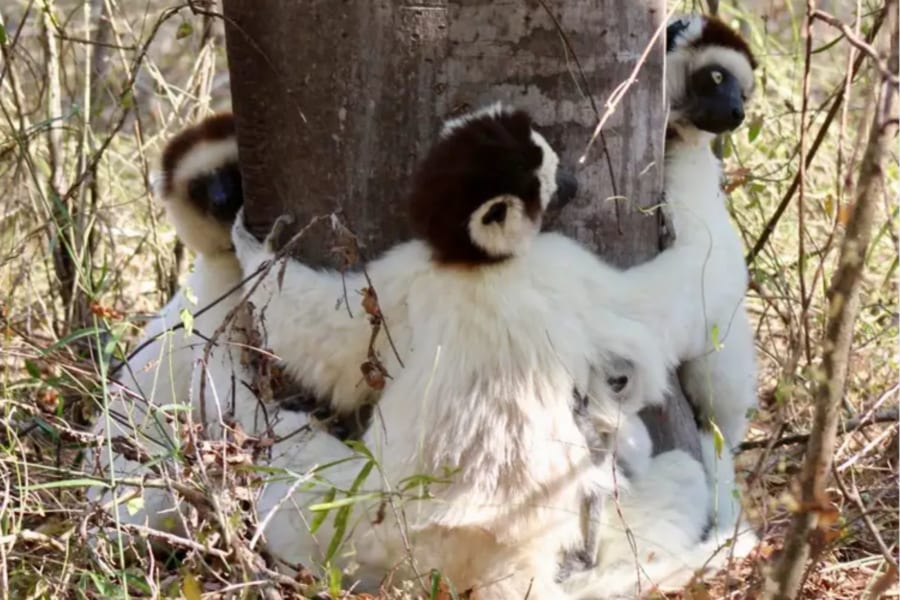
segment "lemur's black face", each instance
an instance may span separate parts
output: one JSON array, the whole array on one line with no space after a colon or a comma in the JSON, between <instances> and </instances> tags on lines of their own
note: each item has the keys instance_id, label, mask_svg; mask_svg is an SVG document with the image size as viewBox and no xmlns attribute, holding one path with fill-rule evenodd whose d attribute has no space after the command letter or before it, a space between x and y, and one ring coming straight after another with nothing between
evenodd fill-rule
<instances>
[{"instance_id":1,"label":"lemur's black face","mask_svg":"<svg viewBox=\"0 0 900 600\"><path fill-rule=\"evenodd\" d=\"M667 88L670 110L669 125L679 128L692 127L715 135L736 129L744 120L746 103L752 94L754 86L753 72L756 66L756 61L746 41L738 32L716 18L693 15L673 20L667 27L666 52Z\"/></svg>"},{"instance_id":2,"label":"lemur's black face","mask_svg":"<svg viewBox=\"0 0 900 600\"><path fill-rule=\"evenodd\" d=\"M243 196L242 189L242 182L238 164L232 162L209 173L191 179L188 183L188 194L191 200L199 209L224 223L231 223L242 205Z\"/></svg>"},{"instance_id":3,"label":"lemur's black face","mask_svg":"<svg viewBox=\"0 0 900 600\"><path fill-rule=\"evenodd\" d=\"M695 126L702 130L717 134L736 129L744 120L744 101L741 83L731 72L717 64L709 64L691 73L688 87L689 93L685 111L688 117Z\"/></svg>"}]
</instances>

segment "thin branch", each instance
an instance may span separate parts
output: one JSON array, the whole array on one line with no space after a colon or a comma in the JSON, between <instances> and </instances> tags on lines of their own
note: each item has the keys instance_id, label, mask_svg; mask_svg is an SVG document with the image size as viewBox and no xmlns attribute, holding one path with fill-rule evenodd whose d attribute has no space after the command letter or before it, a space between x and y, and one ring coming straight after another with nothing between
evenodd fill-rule
<instances>
[{"instance_id":1,"label":"thin branch","mask_svg":"<svg viewBox=\"0 0 900 600\"><path fill-rule=\"evenodd\" d=\"M896 73L892 72L881 59L877 50L869 43L865 40L859 38L849 26L832 15L817 8L813 13L813 18L823 21L829 25L838 29L844 36L850 44L865 54L871 59L882 78L896 85L900 84L900 80Z\"/></svg>"},{"instance_id":2,"label":"thin branch","mask_svg":"<svg viewBox=\"0 0 900 600\"><path fill-rule=\"evenodd\" d=\"M746 256L745 260L748 265L753 263L755 259L765 246L798 188L800 176L799 172L794 178L772 215L764 227L756 243ZM837 93L831 106L805 158L805 164L808 169L827 134L831 124L839 111L845 96L846 88L842 81L842 89ZM874 21L867 38L870 42L874 39L888 14L886 7ZM852 69L851 80L855 79L863 63L864 57L861 53L856 58Z\"/></svg>"},{"instance_id":3,"label":"thin branch","mask_svg":"<svg viewBox=\"0 0 900 600\"><path fill-rule=\"evenodd\" d=\"M792 600L798 597L806 573L816 562L808 563L812 553L811 536L819 529L819 516L832 510L826 491L827 478L831 471L842 397L846 384L854 326L859 310L859 298L867 249L870 244L876 208L884 178L883 162L896 133L895 127L889 124L894 115L894 101L897 90L888 77L883 79L877 91L877 104L858 178L855 209L847 224L837 268L828 293L828 321L823 342L822 373L816 378L819 383L815 392L815 414L799 485L798 509L793 518L782 555L769 577L762 597L766 600ZM884 6L891 18L889 67L895 71L898 65L898 43L900 36L895 28L896 0Z\"/></svg>"},{"instance_id":4,"label":"thin branch","mask_svg":"<svg viewBox=\"0 0 900 600\"><path fill-rule=\"evenodd\" d=\"M619 104L633 84L637 81L638 75L646 62L651 51L656 45L657 40L666 28L667 20L674 14L675 8L674 6L657 28L641 54L634 68L628 77L617 86L606 103L606 110L599 120L581 156L578 160L579 165L586 162L588 153L602 132L604 126L608 120L615 112Z\"/></svg>"},{"instance_id":5,"label":"thin branch","mask_svg":"<svg viewBox=\"0 0 900 600\"><path fill-rule=\"evenodd\" d=\"M836 469L832 469L832 475L844 496L850 499L856 506L860 512L860 516L879 548L885 560L895 571L898 570L898 565L890 549L885 542L878 528L873 521L869 511L861 497L855 482L852 483L852 491L847 488Z\"/></svg>"},{"instance_id":6,"label":"thin branch","mask_svg":"<svg viewBox=\"0 0 900 600\"><path fill-rule=\"evenodd\" d=\"M850 434L874 424L881 423L896 423L900 417L900 410L896 407L881 410L866 416L848 419L844 426L844 434ZM806 443L810 438L810 433L806 433L783 437L767 438L759 440L746 441L739 445L737 452L742 452L750 450L768 447L774 448L789 445Z\"/></svg>"},{"instance_id":7,"label":"thin branch","mask_svg":"<svg viewBox=\"0 0 900 600\"><path fill-rule=\"evenodd\" d=\"M808 126L807 117L809 106L809 96L810 76L812 57L813 33L813 24L815 8L815 0L807 0L807 13L805 21L805 52L801 94L802 98L801 105L799 136L799 166L798 173L799 181L797 205L798 221L798 266L797 270L801 305L799 324L802 331L807 365L812 363L812 353L809 326L808 309L812 294L807 294L805 267L806 263L805 250L805 239L806 233L805 214L806 162L802 159L806 153L806 142Z\"/></svg>"}]
</instances>

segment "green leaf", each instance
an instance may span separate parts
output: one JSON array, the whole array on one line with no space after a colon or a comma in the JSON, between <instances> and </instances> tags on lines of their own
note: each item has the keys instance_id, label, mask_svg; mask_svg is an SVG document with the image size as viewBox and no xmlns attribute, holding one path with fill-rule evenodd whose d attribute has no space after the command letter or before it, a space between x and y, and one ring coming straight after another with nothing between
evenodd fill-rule
<instances>
[{"instance_id":1,"label":"green leaf","mask_svg":"<svg viewBox=\"0 0 900 600\"><path fill-rule=\"evenodd\" d=\"M750 123L748 127L748 140L751 144L756 140L760 133L762 128L763 122L763 117L760 115L753 119Z\"/></svg>"},{"instance_id":2,"label":"green leaf","mask_svg":"<svg viewBox=\"0 0 900 600\"><path fill-rule=\"evenodd\" d=\"M724 437L715 422L710 421L713 436L714 448L717 457L721 458L725 443Z\"/></svg>"},{"instance_id":3,"label":"green leaf","mask_svg":"<svg viewBox=\"0 0 900 600\"><path fill-rule=\"evenodd\" d=\"M722 158L725 159L729 158L733 153L733 144L731 136L726 134L724 137L722 147Z\"/></svg>"},{"instance_id":4,"label":"green leaf","mask_svg":"<svg viewBox=\"0 0 900 600\"><path fill-rule=\"evenodd\" d=\"M375 465L374 461L370 461L365 464L356 477L350 489L350 493L356 493L365 481L370 473L372 469Z\"/></svg>"},{"instance_id":5,"label":"green leaf","mask_svg":"<svg viewBox=\"0 0 900 600\"><path fill-rule=\"evenodd\" d=\"M352 506L345 506L339 509L335 517L335 530L330 542L325 556L325 560L330 562L337 552L344 538Z\"/></svg>"},{"instance_id":6,"label":"green leaf","mask_svg":"<svg viewBox=\"0 0 900 600\"><path fill-rule=\"evenodd\" d=\"M347 440L345 443L352 449L358 453L373 461L375 460L374 456L364 443L361 441L351 440Z\"/></svg>"},{"instance_id":7,"label":"green leaf","mask_svg":"<svg viewBox=\"0 0 900 600\"><path fill-rule=\"evenodd\" d=\"M833 218L835 213L835 208L834 196L831 194L827 194L824 201L824 209L827 215Z\"/></svg>"},{"instance_id":8,"label":"green leaf","mask_svg":"<svg viewBox=\"0 0 900 600\"><path fill-rule=\"evenodd\" d=\"M137 496L126 502L126 508L129 514L129 515L133 516L138 513L143 509L144 505L143 496Z\"/></svg>"},{"instance_id":9,"label":"green leaf","mask_svg":"<svg viewBox=\"0 0 900 600\"><path fill-rule=\"evenodd\" d=\"M431 569L431 581L430 600L437 600L438 596L440 580L440 572L436 569Z\"/></svg>"},{"instance_id":10,"label":"green leaf","mask_svg":"<svg viewBox=\"0 0 900 600\"><path fill-rule=\"evenodd\" d=\"M78 330L62 338L51 345L42 352L42 356L46 356L56 350L67 345L71 342L81 338L96 334L102 332L102 329L98 327L89 328Z\"/></svg>"},{"instance_id":11,"label":"green leaf","mask_svg":"<svg viewBox=\"0 0 900 600\"><path fill-rule=\"evenodd\" d=\"M192 410L192 406L188 404L182 403L172 403L168 404L160 405L155 409L163 413L168 413L189 412Z\"/></svg>"},{"instance_id":12,"label":"green leaf","mask_svg":"<svg viewBox=\"0 0 900 600\"><path fill-rule=\"evenodd\" d=\"M328 512L327 510L323 510L315 514L311 522L309 530L311 534L315 534L321 526L327 516ZM335 488L331 488L326 494L324 498L324 505L334 501L336 490Z\"/></svg>"},{"instance_id":13,"label":"green leaf","mask_svg":"<svg viewBox=\"0 0 900 600\"><path fill-rule=\"evenodd\" d=\"M321 502L310 506L309 510L313 512L324 511L328 511L338 508L350 506L359 502L377 498L380 496L380 493L372 492L355 496L351 496L335 500Z\"/></svg>"},{"instance_id":14,"label":"green leaf","mask_svg":"<svg viewBox=\"0 0 900 600\"><path fill-rule=\"evenodd\" d=\"M718 324L713 324L711 331L711 340L715 351L721 350L722 346L720 338L720 332Z\"/></svg>"},{"instance_id":15,"label":"green leaf","mask_svg":"<svg viewBox=\"0 0 900 600\"><path fill-rule=\"evenodd\" d=\"M5 45L7 40L7 36L5 28L2 23L1 25L0 23L0 46Z\"/></svg>"},{"instance_id":16,"label":"green leaf","mask_svg":"<svg viewBox=\"0 0 900 600\"><path fill-rule=\"evenodd\" d=\"M181 592L185 599L186 600L201 600L202 596L202 591L198 580L191 573L186 573L182 581Z\"/></svg>"},{"instance_id":17,"label":"green leaf","mask_svg":"<svg viewBox=\"0 0 900 600\"><path fill-rule=\"evenodd\" d=\"M64 488L75 487L101 487L108 488L109 484L102 480L85 478L74 479L41 483L23 486L21 489L28 492L33 491Z\"/></svg>"},{"instance_id":18,"label":"green leaf","mask_svg":"<svg viewBox=\"0 0 900 600\"><path fill-rule=\"evenodd\" d=\"M34 361L26 359L25 362L25 366L26 370L31 377L35 379L41 379L41 372L39 367Z\"/></svg>"},{"instance_id":19,"label":"green leaf","mask_svg":"<svg viewBox=\"0 0 900 600\"><path fill-rule=\"evenodd\" d=\"M178 27L176 33L176 39L180 40L190 36L193 32L193 28L190 22L184 20Z\"/></svg>"},{"instance_id":20,"label":"green leaf","mask_svg":"<svg viewBox=\"0 0 900 600\"><path fill-rule=\"evenodd\" d=\"M179 315L187 336L192 335L193 330L194 318L193 314L186 308L185 308L180 311Z\"/></svg>"},{"instance_id":21,"label":"green leaf","mask_svg":"<svg viewBox=\"0 0 900 600\"><path fill-rule=\"evenodd\" d=\"M340 568L335 565L330 565L328 571L328 584L330 595L334 598L343 597L342 591L342 586L343 574Z\"/></svg>"},{"instance_id":22,"label":"green leaf","mask_svg":"<svg viewBox=\"0 0 900 600\"><path fill-rule=\"evenodd\" d=\"M120 98L119 103L122 108L126 110L133 108L135 104L133 90L129 89L122 94Z\"/></svg>"}]
</instances>

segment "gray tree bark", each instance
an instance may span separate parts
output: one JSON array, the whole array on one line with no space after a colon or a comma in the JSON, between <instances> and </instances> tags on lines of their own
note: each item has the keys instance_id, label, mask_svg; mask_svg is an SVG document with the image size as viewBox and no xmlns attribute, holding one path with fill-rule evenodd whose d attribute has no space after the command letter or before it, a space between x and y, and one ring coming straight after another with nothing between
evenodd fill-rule
<instances>
[{"instance_id":1,"label":"gray tree bark","mask_svg":"<svg viewBox=\"0 0 900 600\"><path fill-rule=\"evenodd\" d=\"M663 0L569 0L562 2L531 0L350 0L338 3L333 0L224 0L227 44L249 229L261 237L281 212L293 212L299 225L342 208L368 259L407 237L405 194L413 167L435 138L443 118L501 99L530 111L567 166L575 167L612 92L629 77L666 14ZM573 236L617 265L632 265L657 254L661 244L660 221L655 211L645 211L661 201L664 133L663 46L661 37L649 52L638 77L604 128L604 140L599 140L577 171L581 189L577 198L547 224ZM696 427L687 403L679 396L647 418L661 449L681 447L699 454ZM325 226L308 232L298 252L307 263L338 266L330 233Z\"/></svg>"}]
</instances>

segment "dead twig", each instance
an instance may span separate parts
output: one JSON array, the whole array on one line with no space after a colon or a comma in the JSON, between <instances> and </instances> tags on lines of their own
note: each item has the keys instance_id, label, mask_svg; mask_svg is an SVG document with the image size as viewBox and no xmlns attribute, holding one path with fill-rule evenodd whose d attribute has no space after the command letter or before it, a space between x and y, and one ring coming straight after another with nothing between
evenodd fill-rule
<instances>
[{"instance_id":1,"label":"dead twig","mask_svg":"<svg viewBox=\"0 0 900 600\"><path fill-rule=\"evenodd\" d=\"M877 423L895 423L900 417L900 410L896 407L881 410L866 416L848 419L845 424L844 433L850 434ZM746 441L739 445L738 452L769 447L774 448L789 445L806 443L810 438L809 432L790 436L770 438L759 440Z\"/></svg>"}]
</instances>

